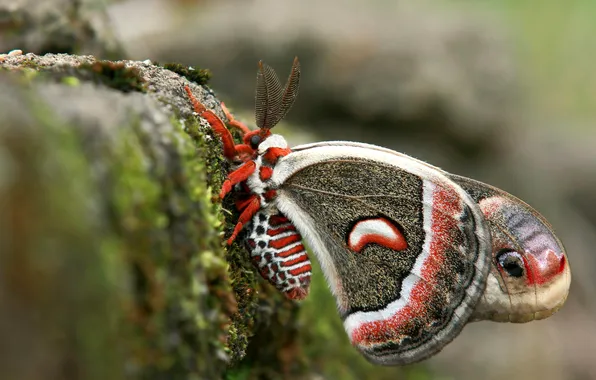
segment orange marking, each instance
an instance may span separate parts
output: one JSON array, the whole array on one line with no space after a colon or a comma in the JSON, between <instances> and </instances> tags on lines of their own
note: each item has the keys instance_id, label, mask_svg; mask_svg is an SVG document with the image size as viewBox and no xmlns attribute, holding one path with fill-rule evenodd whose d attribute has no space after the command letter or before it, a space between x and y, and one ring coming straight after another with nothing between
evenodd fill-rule
<instances>
[{"instance_id":1,"label":"orange marking","mask_svg":"<svg viewBox=\"0 0 596 380\"><path fill-rule=\"evenodd\" d=\"M285 294L288 299L295 300L303 300L308 294L308 290L304 288L300 287L289 289Z\"/></svg>"},{"instance_id":2,"label":"orange marking","mask_svg":"<svg viewBox=\"0 0 596 380\"><path fill-rule=\"evenodd\" d=\"M263 195L266 201L270 201L275 198L277 194L276 190L267 190Z\"/></svg>"},{"instance_id":3,"label":"orange marking","mask_svg":"<svg viewBox=\"0 0 596 380\"><path fill-rule=\"evenodd\" d=\"M249 146L250 145L242 144L237 144L239 145L235 145L236 154L239 160L243 161L244 162L253 159L256 155L256 151Z\"/></svg>"},{"instance_id":4,"label":"orange marking","mask_svg":"<svg viewBox=\"0 0 596 380\"><path fill-rule=\"evenodd\" d=\"M543 257L538 258L533 254L522 255L523 260L526 267L527 279L528 286L533 284L540 285L547 283L559 275L564 271L566 263L565 257L563 254L560 258L553 250L548 250Z\"/></svg>"},{"instance_id":5,"label":"orange marking","mask_svg":"<svg viewBox=\"0 0 596 380\"><path fill-rule=\"evenodd\" d=\"M371 218L357 222L350 232L348 242L350 249L356 252L361 252L364 247L369 244L375 243L388 248L398 251L405 250L408 246L405 238L398 228L385 218Z\"/></svg>"},{"instance_id":6,"label":"orange marking","mask_svg":"<svg viewBox=\"0 0 596 380\"><path fill-rule=\"evenodd\" d=\"M247 207L250 202L254 199L254 195L244 199L239 199L235 201L235 205L237 210L241 211Z\"/></svg>"},{"instance_id":7,"label":"orange marking","mask_svg":"<svg viewBox=\"0 0 596 380\"><path fill-rule=\"evenodd\" d=\"M250 129L243 123L235 119L223 102L220 103L221 107L230 125L240 130L242 134L243 135L244 135L250 132Z\"/></svg>"},{"instance_id":8,"label":"orange marking","mask_svg":"<svg viewBox=\"0 0 596 380\"><path fill-rule=\"evenodd\" d=\"M232 159L237 155L233 138L230 132L226 127L223 121L212 111L208 109L196 99L188 85L183 87L186 92L196 113L207 121L215 133L222 139L223 147L223 155L228 159Z\"/></svg>"},{"instance_id":9,"label":"orange marking","mask_svg":"<svg viewBox=\"0 0 596 380\"><path fill-rule=\"evenodd\" d=\"M269 223L272 226L276 226L284 224L289 222L289 221L285 216L279 215L275 215L271 217L270 216Z\"/></svg>"},{"instance_id":10,"label":"orange marking","mask_svg":"<svg viewBox=\"0 0 596 380\"><path fill-rule=\"evenodd\" d=\"M270 271L268 267L265 267L260 270L260 272L261 276L266 279L270 278L269 277Z\"/></svg>"}]
</instances>

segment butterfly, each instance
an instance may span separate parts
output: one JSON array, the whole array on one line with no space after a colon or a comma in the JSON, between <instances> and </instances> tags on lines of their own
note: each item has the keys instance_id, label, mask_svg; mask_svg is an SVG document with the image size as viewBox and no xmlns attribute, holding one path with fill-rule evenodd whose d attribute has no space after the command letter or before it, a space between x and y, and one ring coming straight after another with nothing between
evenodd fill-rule
<instances>
[{"instance_id":1,"label":"butterfly","mask_svg":"<svg viewBox=\"0 0 596 380\"><path fill-rule=\"evenodd\" d=\"M287 113L296 99L300 77L300 63L295 57L287 83L282 86L273 68L260 61L257 75L255 115L258 129L252 131L232 116L222 103L228 123L243 135L243 143L237 145L222 119L198 101L189 88L184 87L198 116L206 119L223 143L223 155L235 165L222 186L220 198L236 192L240 216L228 243L241 236L254 264L264 278L291 299L299 300L307 297L312 267L303 242L307 243L318 260L337 305L339 314L351 343L371 362L384 365L401 365L416 362L434 355L457 336L468 322L480 320L523 322L546 318L558 310L567 298L571 277L565 250L550 224L529 205L502 190L471 179L451 174L415 158L381 147L362 143L339 141L321 142L289 148L285 138L270 131Z\"/></svg>"}]
</instances>

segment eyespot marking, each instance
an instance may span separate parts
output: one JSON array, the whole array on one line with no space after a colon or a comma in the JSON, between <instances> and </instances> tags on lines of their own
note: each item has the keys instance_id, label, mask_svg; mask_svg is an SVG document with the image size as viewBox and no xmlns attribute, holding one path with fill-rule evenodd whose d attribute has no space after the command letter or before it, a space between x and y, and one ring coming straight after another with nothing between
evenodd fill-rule
<instances>
[{"instance_id":1,"label":"eyespot marking","mask_svg":"<svg viewBox=\"0 0 596 380\"><path fill-rule=\"evenodd\" d=\"M393 250L400 251L408 247L405 237L394 221L384 217L373 217L360 220L354 224L348 235L348 247L353 251L359 253L369 244L375 243Z\"/></svg>"},{"instance_id":2,"label":"eyespot marking","mask_svg":"<svg viewBox=\"0 0 596 380\"><path fill-rule=\"evenodd\" d=\"M524 274L525 263L522 257L519 253L509 249L503 249L497 254L496 259L498 264L498 268L502 271L504 271L509 275L518 278L523 276Z\"/></svg>"}]
</instances>

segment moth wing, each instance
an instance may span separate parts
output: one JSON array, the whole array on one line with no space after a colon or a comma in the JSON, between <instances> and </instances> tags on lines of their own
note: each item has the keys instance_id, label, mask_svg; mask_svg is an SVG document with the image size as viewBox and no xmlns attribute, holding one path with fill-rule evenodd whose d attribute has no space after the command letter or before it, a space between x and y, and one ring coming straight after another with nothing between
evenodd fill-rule
<instances>
[{"instance_id":1,"label":"moth wing","mask_svg":"<svg viewBox=\"0 0 596 380\"><path fill-rule=\"evenodd\" d=\"M336 300L347 333L352 343L372 362L389 365L412 363L423 359L439 351L461 331L483 291L490 264L490 236L480 211L468 194L436 168L392 151L364 144L322 143L296 149L277 163L272 178L277 187L276 205L296 226L317 256Z\"/></svg>"}]
</instances>

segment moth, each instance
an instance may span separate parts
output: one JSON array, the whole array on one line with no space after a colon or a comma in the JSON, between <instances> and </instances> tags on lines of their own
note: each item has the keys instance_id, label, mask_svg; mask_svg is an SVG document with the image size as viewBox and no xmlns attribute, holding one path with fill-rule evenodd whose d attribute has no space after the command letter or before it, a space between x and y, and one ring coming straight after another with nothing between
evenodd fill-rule
<instances>
[{"instance_id":1,"label":"moth","mask_svg":"<svg viewBox=\"0 0 596 380\"><path fill-rule=\"evenodd\" d=\"M260 61L257 76L255 113L258 129L252 131L233 117L222 103L229 125L242 131L243 143L237 145L223 121L196 99L189 88L185 89L198 116L207 120L214 131L223 141L223 155L235 165L225 181L220 193L222 199L232 192L237 194L238 222L228 241L229 245L241 234L253 262L263 277L292 300L307 297L312 267L302 241L307 243L320 263L351 343L371 362L384 365L401 365L416 362L435 354L456 337L468 322L482 320L522 322L546 318L558 310L565 301L569 290L571 275L564 247L547 221L529 205L502 190L471 179L451 174L415 158L381 147L362 143L337 141L315 143L289 148L284 138L270 131L287 113L294 102L299 87L300 65L296 57L286 84L282 85L271 67Z\"/></svg>"}]
</instances>

